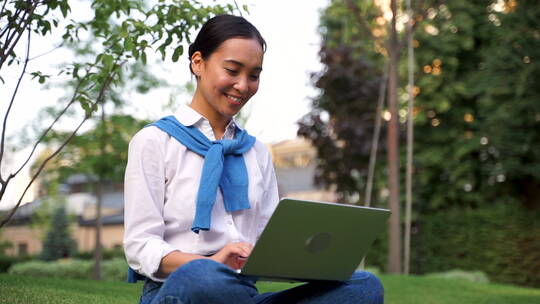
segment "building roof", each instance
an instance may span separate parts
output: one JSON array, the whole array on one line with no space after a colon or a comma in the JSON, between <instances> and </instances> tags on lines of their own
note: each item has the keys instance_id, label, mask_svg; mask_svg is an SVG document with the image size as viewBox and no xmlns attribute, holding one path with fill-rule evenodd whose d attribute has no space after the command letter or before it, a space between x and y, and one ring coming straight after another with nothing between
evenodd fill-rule
<instances>
[{"instance_id":1,"label":"building roof","mask_svg":"<svg viewBox=\"0 0 540 304\"><path fill-rule=\"evenodd\" d=\"M96 197L89 193L75 193L64 196L66 197L59 199L65 199L67 212L80 217L84 212L85 208L96 204ZM16 211L9 223L11 225L20 225L27 224L31 221L32 215L50 199L49 197L42 197L31 202L20 206ZM123 192L108 192L103 195L102 207L110 209L114 209L118 210L118 213L123 212L124 202L124 197ZM48 208L53 208L59 204L50 204Z\"/></svg>"},{"instance_id":2,"label":"building roof","mask_svg":"<svg viewBox=\"0 0 540 304\"><path fill-rule=\"evenodd\" d=\"M101 220L103 226L104 225L123 225L124 221L124 213L121 209L119 213L113 215L103 216ZM95 226L96 224L96 219L84 220L81 216L78 221L80 226Z\"/></svg>"}]
</instances>

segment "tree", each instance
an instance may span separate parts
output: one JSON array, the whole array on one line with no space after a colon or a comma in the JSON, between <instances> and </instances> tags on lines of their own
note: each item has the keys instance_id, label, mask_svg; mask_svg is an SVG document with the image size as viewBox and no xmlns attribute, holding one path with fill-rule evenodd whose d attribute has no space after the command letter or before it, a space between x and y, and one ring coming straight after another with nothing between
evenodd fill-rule
<instances>
[{"instance_id":1,"label":"tree","mask_svg":"<svg viewBox=\"0 0 540 304\"><path fill-rule=\"evenodd\" d=\"M102 252L101 239L101 206L106 184L111 183L117 183L123 181L123 177L127 160L128 145L131 138L135 133L149 123L149 121L140 121L129 115L113 114L106 117L102 116L97 120L94 128L81 134L75 135L69 144L60 152L59 157L62 161L53 167L45 168L44 177L50 177L49 183L54 184L62 183L69 177L75 174L83 174L87 176L89 181L95 181L89 190L96 195L96 240L94 252L95 258L94 279L101 279L101 256ZM54 132L44 141L49 145L56 145L66 135L60 132Z\"/></svg>"},{"instance_id":2,"label":"tree","mask_svg":"<svg viewBox=\"0 0 540 304\"><path fill-rule=\"evenodd\" d=\"M52 261L72 256L76 249L76 242L71 238L69 230L69 220L65 208L62 206L56 209L54 213L50 228L43 243L43 249L39 258L46 261Z\"/></svg>"},{"instance_id":3,"label":"tree","mask_svg":"<svg viewBox=\"0 0 540 304\"><path fill-rule=\"evenodd\" d=\"M40 144L62 116L78 105L84 110L79 122L67 136L37 168L15 206L0 223L0 228L7 223L22 201L23 197L47 163L59 153L75 135L81 127L103 103L111 87L121 81L120 71L126 64L136 61L146 64L148 51L155 51L161 53L163 59L169 57L176 62L183 52L182 42L189 41L189 30L199 27L207 18L215 14L231 12L237 9L232 5L205 5L187 0L159 1L148 4L141 0L92 0L89 5L95 17L88 21L77 21L69 18L71 7L67 0L44 1L32 0L4 0L0 10L0 22L2 26L0 33L0 68L3 72L4 63L21 65L21 71L4 117L0 146L0 201L13 178L25 168ZM28 62L40 57L31 57L31 41L34 36L48 36L54 31L63 31L64 43L69 43L89 37L94 45L102 47L97 54L81 61L74 61L60 69L59 74L67 75L73 84L73 93L60 111L55 113L54 118L35 141L32 150L22 165L5 176L3 165L7 124L11 109L15 101L23 77L29 73L42 84L54 76L44 74L39 71L27 72ZM26 42L25 55L20 57L15 51L20 41Z\"/></svg>"},{"instance_id":4,"label":"tree","mask_svg":"<svg viewBox=\"0 0 540 304\"><path fill-rule=\"evenodd\" d=\"M457 0L449 2L426 1L427 10L419 10L420 4L416 3L415 31L416 85L413 89L416 99L413 113L415 130L414 187L416 224L421 223L421 215L439 212L447 209L488 207L496 203L509 204L516 207L537 208L540 197L539 169L540 133L540 93L537 84L540 73L540 62L531 59L538 57L540 41L539 26L540 9L535 1L476 1ZM376 92L370 82L381 74L387 52L377 38L387 36L382 13L365 3L357 3L364 19L358 22L357 15L342 2L334 1L321 15L323 42L320 57L326 68L315 76L316 86L321 89L321 94L313 102L314 111L301 120L299 134L312 139L319 153L317 179L327 185L334 184L340 193L354 202L361 198L360 188L365 187L367 150L374 119L362 119L375 112L375 98L366 92ZM398 89L399 98L398 109L402 132L405 124L407 91L404 87ZM379 194L386 194L381 178L386 174L383 161L379 161L375 188ZM375 67L363 74L358 72L360 63ZM406 69L403 60L399 67L400 77L404 79ZM403 160L406 152L402 148L400 155ZM330 117L325 121L323 112Z\"/></svg>"},{"instance_id":5,"label":"tree","mask_svg":"<svg viewBox=\"0 0 540 304\"><path fill-rule=\"evenodd\" d=\"M323 45L321 49L321 60L326 66L325 71L314 75L316 86L321 89L321 95L314 100L313 106L316 110L303 118L300 122L299 134L312 140L318 149L319 163L316 181L335 186L344 199L351 198L355 202L362 200L360 192L365 183L368 172L366 165L370 151L368 143L373 142L373 131L378 99L382 93L388 96L386 148L388 171L389 204L392 214L389 224L389 271L397 273L401 271L401 239L399 189L399 160L398 89L399 81L398 68L403 38L399 39L397 29L398 8L396 1L391 1L390 8L380 7L374 4L350 1L333 1L321 18L321 27L323 34ZM388 92L379 89L386 80L382 75L388 72ZM321 117L322 112L330 116L329 124L325 123ZM392 17L388 22L384 16L385 9ZM384 71L384 66L388 66L388 71Z\"/></svg>"},{"instance_id":6,"label":"tree","mask_svg":"<svg viewBox=\"0 0 540 304\"><path fill-rule=\"evenodd\" d=\"M454 1L434 8L424 22L424 30L417 34L418 45L417 58L419 67L418 84L420 93L417 97L418 114L415 121L417 137L416 146L417 150L416 159L418 176L417 197L422 203L423 212L434 212L458 206L465 208L476 208L497 203L513 204L517 207L537 208L540 204L540 176L538 172L540 141L540 121L538 117L540 92L536 84L540 74L540 63L529 59L538 56L540 37L538 32L540 11L535 1L486 1L480 2Z\"/></svg>"},{"instance_id":7,"label":"tree","mask_svg":"<svg viewBox=\"0 0 540 304\"><path fill-rule=\"evenodd\" d=\"M127 160L127 155L129 142L134 134L148 124L150 121L136 119L130 115L120 114L111 114L103 121L96 119L94 127L88 131L75 135L69 144L60 152L58 158L63 161L55 163L54 166L46 167L43 172L43 177L49 177L49 183L62 183L69 177L75 174L83 174L88 176L90 180L94 179L101 175L108 182L122 182ZM45 139L44 143L49 146L55 146L66 136L65 132L56 131L51 133L49 137ZM102 138L106 138L104 145L101 141ZM101 150L103 145L104 153Z\"/></svg>"}]
</instances>

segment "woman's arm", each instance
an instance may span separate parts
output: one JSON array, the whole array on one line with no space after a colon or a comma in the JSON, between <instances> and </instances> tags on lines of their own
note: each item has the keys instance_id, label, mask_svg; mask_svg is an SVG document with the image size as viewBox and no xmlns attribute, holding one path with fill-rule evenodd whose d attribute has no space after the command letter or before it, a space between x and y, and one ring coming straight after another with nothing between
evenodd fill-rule
<instances>
[{"instance_id":1,"label":"woman's arm","mask_svg":"<svg viewBox=\"0 0 540 304\"><path fill-rule=\"evenodd\" d=\"M162 258L158 272L156 274L157 277L164 278L186 263L199 259L211 259L217 262L222 263L234 269L239 269L244 265L247 258L250 254L253 247L251 244L243 242L233 242L228 244L215 254L209 257L177 251L171 252Z\"/></svg>"},{"instance_id":2,"label":"woman's arm","mask_svg":"<svg viewBox=\"0 0 540 304\"><path fill-rule=\"evenodd\" d=\"M165 194L165 169L163 136L155 128L149 127L143 129L136 134L130 142L124 184L125 189L124 194L124 249L129 266L136 271L152 279L157 272L162 258L177 249L164 241L165 224L163 217L163 213Z\"/></svg>"},{"instance_id":3,"label":"woman's arm","mask_svg":"<svg viewBox=\"0 0 540 304\"><path fill-rule=\"evenodd\" d=\"M203 256L194 254L186 253L178 251L172 251L161 259L161 262L157 274L156 272L156 277L164 278L174 271L179 267L191 261L199 259L207 259L208 257Z\"/></svg>"}]
</instances>

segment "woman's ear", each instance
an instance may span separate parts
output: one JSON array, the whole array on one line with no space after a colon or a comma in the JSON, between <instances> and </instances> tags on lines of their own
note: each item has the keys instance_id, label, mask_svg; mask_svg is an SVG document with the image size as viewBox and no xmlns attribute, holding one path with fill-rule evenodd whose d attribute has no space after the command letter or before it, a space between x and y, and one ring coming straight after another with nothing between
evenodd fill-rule
<instances>
[{"instance_id":1,"label":"woman's ear","mask_svg":"<svg viewBox=\"0 0 540 304\"><path fill-rule=\"evenodd\" d=\"M193 72L197 78L199 78L201 74L202 64L203 61L201 52L200 51L196 51L191 57L191 67Z\"/></svg>"}]
</instances>

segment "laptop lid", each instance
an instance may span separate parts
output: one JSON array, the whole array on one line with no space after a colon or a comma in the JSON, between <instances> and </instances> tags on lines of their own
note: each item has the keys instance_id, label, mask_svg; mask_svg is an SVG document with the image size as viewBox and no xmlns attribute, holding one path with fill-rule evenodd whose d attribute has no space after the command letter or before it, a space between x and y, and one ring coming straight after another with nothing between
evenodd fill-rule
<instances>
[{"instance_id":1,"label":"laptop lid","mask_svg":"<svg viewBox=\"0 0 540 304\"><path fill-rule=\"evenodd\" d=\"M347 280L356 269L374 241L386 227L387 221L390 214L389 210L348 205L300 200L285 198L281 200L260 237L245 265L239 272L244 275L253 276L275 281Z\"/></svg>"}]
</instances>

